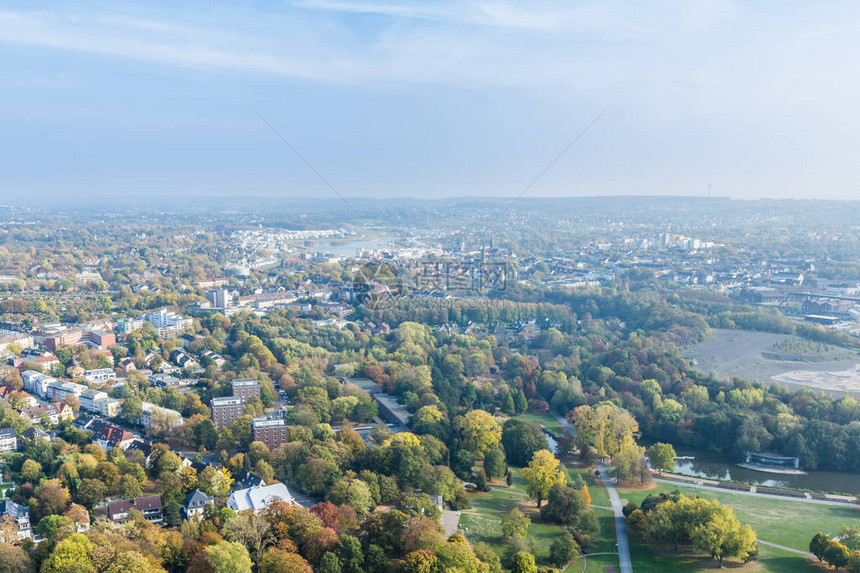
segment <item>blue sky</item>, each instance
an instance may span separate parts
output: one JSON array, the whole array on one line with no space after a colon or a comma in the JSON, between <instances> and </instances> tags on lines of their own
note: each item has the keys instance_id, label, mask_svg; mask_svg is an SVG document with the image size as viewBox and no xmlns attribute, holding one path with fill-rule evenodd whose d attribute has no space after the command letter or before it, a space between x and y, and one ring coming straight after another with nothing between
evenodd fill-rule
<instances>
[{"instance_id":1,"label":"blue sky","mask_svg":"<svg viewBox=\"0 0 860 573\"><path fill-rule=\"evenodd\" d=\"M611 1L530 1L397 2L385 0L306 0L275 2L166 3L84 2L4 2L0 15L0 198L105 198L126 193L153 198L239 196L330 197L332 193L255 114L255 108L345 196L390 197L515 196L603 109L606 115L529 191L529 196L638 195L705 195L710 181L714 194L741 198L794 197L859 198L857 169L860 87L856 63L860 45L860 4L855 2Z\"/></svg>"}]
</instances>

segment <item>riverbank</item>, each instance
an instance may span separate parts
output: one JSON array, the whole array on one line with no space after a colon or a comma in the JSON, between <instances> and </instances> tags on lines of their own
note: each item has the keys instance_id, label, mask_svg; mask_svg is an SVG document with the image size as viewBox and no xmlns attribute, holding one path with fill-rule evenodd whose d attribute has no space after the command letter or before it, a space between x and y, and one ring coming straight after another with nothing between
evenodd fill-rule
<instances>
[{"instance_id":1,"label":"riverbank","mask_svg":"<svg viewBox=\"0 0 860 573\"><path fill-rule=\"evenodd\" d=\"M766 473L785 475L807 475L808 472L801 470L792 468L769 466L761 464L749 463L739 463L738 467Z\"/></svg>"}]
</instances>

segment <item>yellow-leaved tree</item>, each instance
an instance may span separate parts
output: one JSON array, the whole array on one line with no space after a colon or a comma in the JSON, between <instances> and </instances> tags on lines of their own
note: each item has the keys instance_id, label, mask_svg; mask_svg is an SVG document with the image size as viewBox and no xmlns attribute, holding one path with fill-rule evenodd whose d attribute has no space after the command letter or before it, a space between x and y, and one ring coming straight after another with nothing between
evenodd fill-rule
<instances>
[{"instance_id":1,"label":"yellow-leaved tree","mask_svg":"<svg viewBox=\"0 0 860 573\"><path fill-rule=\"evenodd\" d=\"M566 483L567 477L565 473L560 467L560 462L548 449L536 451L528 467L522 470L522 474L527 482L527 492L531 498L536 500L539 509L542 501L547 498L553 485Z\"/></svg>"}]
</instances>

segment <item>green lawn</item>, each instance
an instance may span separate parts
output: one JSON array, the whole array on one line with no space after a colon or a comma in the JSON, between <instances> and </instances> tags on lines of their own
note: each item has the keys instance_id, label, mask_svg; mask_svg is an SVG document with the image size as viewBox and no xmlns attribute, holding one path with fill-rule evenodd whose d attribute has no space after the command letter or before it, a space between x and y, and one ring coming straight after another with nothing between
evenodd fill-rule
<instances>
[{"instance_id":1,"label":"green lawn","mask_svg":"<svg viewBox=\"0 0 860 573\"><path fill-rule=\"evenodd\" d=\"M831 535L836 534L842 524L860 524L860 508L838 507L807 503L785 499L766 499L741 495L730 492L719 492L679 486L679 490L686 495L696 495L709 499L716 499L721 503L731 506L740 520L752 526L760 539L808 552L808 542L818 530ZM676 486L660 483L652 491L619 490L620 496L638 504L649 494L675 490Z\"/></svg>"},{"instance_id":2,"label":"green lawn","mask_svg":"<svg viewBox=\"0 0 860 573\"><path fill-rule=\"evenodd\" d=\"M551 414L540 414L531 412L527 412L516 416L517 418L529 421L543 426L557 439L565 435L565 432L558 421Z\"/></svg>"},{"instance_id":3,"label":"green lawn","mask_svg":"<svg viewBox=\"0 0 860 573\"><path fill-rule=\"evenodd\" d=\"M547 564L550 543L563 532L559 526L540 522L533 502L525 494L525 482L518 468L512 468L513 478L513 485L509 488L505 486L493 486L503 491L493 490L487 493L469 494L474 508L462 511L459 525L472 543L486 542L501 556L504 551L501 539L501 520L513 507L518 507L533 519L528 533L534 537L537 546L536 557L539 563ZM615 551L615 539L614 524L611 511L596 509L601 529L594 552ZM597 504L604 499L608 505L608 495L602 486L596 485L585 469L574 469L569 473L579 473L588 479L590 494ZM594 566L589 558L589 571L604 571L598 567L598 563L617 565L617 556L595 556ZM565 572L578 573L582 570L582 560L575 560Z\"/></svg>"},{"instance_id":4,"label":"green lawn","mask_svg":"<svg viewBox=\"0 0 860 573\"><path fill-rule=\"evenodd\" d=\"M688 573L719 570L717 561L706 556L695 554L682 548L677 552L670 549L655 550L633 535L630 540L631 555L635 573ZM802 556L766 546L759 546L759 560L748 564L737 561L724 560L724 568L745 573L806 573L821 572L821 569Z\"/></svg>"}]
</instances>

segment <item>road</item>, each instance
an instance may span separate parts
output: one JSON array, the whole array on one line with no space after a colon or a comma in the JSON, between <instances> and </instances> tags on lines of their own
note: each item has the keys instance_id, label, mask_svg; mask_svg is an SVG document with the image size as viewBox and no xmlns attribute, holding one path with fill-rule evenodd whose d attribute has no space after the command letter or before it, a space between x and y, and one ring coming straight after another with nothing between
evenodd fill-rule
<instances>
[{"instance_id":1,"label":"road","mask_svg":"<svg viewBox=\"0 0 860 573\"><path fill-rule=\"evenodd\" d=\"M616 532L619 561L621 573L633 573L632 561L630 555L628 539L626 529L626 521L622 511L624 506L611 479L606 474L608 468L602 464L598 464L598 469L600 473L601 479L609 495L613 512L615 517Z\"/></svg>"},{"instance_id":2,"label":"road","mask_svg":"<svg viewBox=\"0 0 860 573\"><path fill-rule=\"evenodd\" d=\"M802 497L793 497L776 495L757 492L752 492L745 490L737 490L724 488L691 482L671 480L655 477L653 481L657 482L674 485L681 487L687 487L712 491L722 493L726 493L776 500L832 506L858 508L858 504L849 502L843 502L827 500L813 499Z\"/></svg>"},{"instance_id":3,"label":"road","mask_svg":"<svg viewBox=\"0 0 860 573\"><path fill-rule=\"evenodd\" d=\"M599 464L598 467L601 476L601 480L606 488L610 498L612 508L615 518L617 543L620 569L622 573L633 573L632 561L630 555L628 539L626 529L626 521L622 510L624 505L621 500L610 478L605 478L608 467ZM550 408L550 413L568 433L571 437L575 437L575 429L573 425L563 417L558 414L554 409Z\"/></svg>"}]
</instances>

